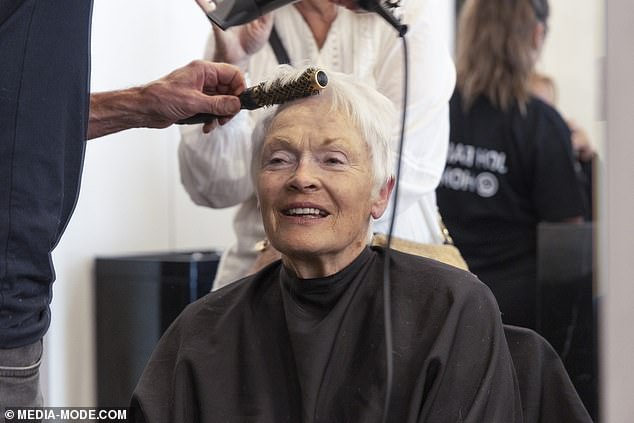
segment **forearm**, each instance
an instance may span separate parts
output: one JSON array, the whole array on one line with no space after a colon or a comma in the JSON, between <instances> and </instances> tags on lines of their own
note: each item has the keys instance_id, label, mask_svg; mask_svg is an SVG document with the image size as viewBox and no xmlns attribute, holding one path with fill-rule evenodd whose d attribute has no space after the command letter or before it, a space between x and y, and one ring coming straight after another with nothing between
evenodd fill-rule
<instances>
[{"instance_id":1,"label":"forearm","mask_svg":"<svg viewBox=\"0 0 634 423\"><path fill-rule=\"evenodd\" d=\"M208 132L216 127L225 123L240 110L240 102L238 96L245 88L243 76L236 67L226 64L221 64L202 61L195 61L143 86L128 89L91 94L89 121L87 137L91 139L126 129L141 127L164 128L174 123L199 113L211 114L218 117L209 121L203 125L203 131Z\"/></svg>"},{"instance_id":2,"label":"forearm","mask_svg":"<svg viewBox=\"0 0 634 423\"><path fill-rule=\"evenodd\" d=\"M96 93L92 94L90 100L90 110L88 126L87 139L92 139L96 138L131 128L144 127L150 126L153 119L142 99L141 93L144 88L136 87L128 89L115 91Z\"/></svg>"}]
</instances>

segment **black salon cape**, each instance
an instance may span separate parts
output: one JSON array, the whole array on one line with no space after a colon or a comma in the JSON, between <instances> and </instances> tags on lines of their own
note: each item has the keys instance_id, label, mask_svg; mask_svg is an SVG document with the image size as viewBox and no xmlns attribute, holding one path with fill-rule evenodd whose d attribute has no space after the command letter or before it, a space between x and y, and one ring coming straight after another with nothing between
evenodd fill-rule
<instances>
[{"instance_id":1,"label":"black salon cape","mask_svg":"<svg viewBox=\"0 0 634 423\"><path fill-rule=\"evenodd\" d=\"M131 411L135 420L155 423L202 422L281 422L368 423L381 422L386 384L386 369L382 288L385 251L379 248L367 248L353 263L336 275L324 279L297 280L278 262L247 278L207 295L186 308L161 339L148 364L133 395ZM394 374L389 421L397 423L432 422L442 423L459 422L513 423L522 421L519 389L496 303L489 289L469 273L428 259L392 252L391 259L392 330L394 343Z\"/></svg>"}]
</instances>

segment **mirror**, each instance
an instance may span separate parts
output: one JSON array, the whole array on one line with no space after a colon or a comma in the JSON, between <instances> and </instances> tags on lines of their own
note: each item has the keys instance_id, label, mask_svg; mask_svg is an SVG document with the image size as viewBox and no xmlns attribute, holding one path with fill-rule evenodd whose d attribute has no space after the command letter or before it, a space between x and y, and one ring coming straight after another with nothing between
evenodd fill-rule
<instances>
[{"instance_id":1,"label":"mirror","mask_svg":"<svg viewBox=\"0 0 634 423\"><path fill-rule=\"evenodd\" d=\"M597 259L593 255L596 245L594 237L597 213L597 170L604 158L603 138L605 123L600 111L602 66L604 55L604 2L576 2L572 11L571 4L557 0L550 0L550 16L548 20L544 47L536 66L536 72L549 77L556 87L553 105L576 133L585 132L597 155L593 163L580 160L577 165L587 173L577 172L588 179L585 187L593 216L586 216L589 221L581 225L558 223L540 223L537 232L537 258L536 305L538 318L535 329L549 341L561 357L576 388L593 418L598 421L599 384L597 342L599 338L596 306L599 293ZM456 0L456 19L465 1ZM504 301L511 301L506 298L498 298L504 311ZM520 306L509 302L507 308Z\"/></svg>"}]
</instances>

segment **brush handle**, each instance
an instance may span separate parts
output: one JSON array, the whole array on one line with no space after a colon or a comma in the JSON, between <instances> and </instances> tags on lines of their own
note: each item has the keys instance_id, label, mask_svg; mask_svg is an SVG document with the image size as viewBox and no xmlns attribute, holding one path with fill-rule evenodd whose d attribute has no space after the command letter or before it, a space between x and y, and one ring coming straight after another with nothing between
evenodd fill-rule
<instances>
[{"instance_id":1,"label":"brush handle","mask_svg":"<svg viewBox=\"0 0 634 423\"><path fill-rule=\"evenodd\" d=\"M272 84L268 85L263 82L255 86L248 88L238 96L241 104L241 109L253 110L262 107L278 104L297 99L317 94L328 85L328 78L325 72L317 68L310 67L301 72L295 80L287 82L283 84L276 81ZM206 123L218 118L219 116L211 114L200 113L185 119L180 120L175 123L180 124L193 124Z\"/></svg>"},{"instance_id":2,"label":"brush handle","mask_svg":"<svg viewBox=\"0 0 634 423\"><path fill-rule=\"evenodd\" d=\"M188 118L177 121L176 124L197 124L210 122L214 120L215 119L219 118L219 116L213 114L199 113Z\"/></svg>"}]
</instances>

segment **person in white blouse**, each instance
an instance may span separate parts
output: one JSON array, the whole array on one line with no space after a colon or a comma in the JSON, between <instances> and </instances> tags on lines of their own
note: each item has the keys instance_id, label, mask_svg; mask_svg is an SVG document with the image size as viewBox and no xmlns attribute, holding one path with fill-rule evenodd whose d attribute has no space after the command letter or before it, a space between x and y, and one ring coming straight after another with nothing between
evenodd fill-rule
<instances>
[{"instance_id":1,"label":"person in white blouse","mask_svg":"<svg viewBox=\"0 0 634 423\"><path fill-rule=\"evenodd\" d=\"M402 109L403 87L403 57L401 41L392 27L376 14L350 10L330 0L302 0L245 25L224 32L215 27L207 45L206 58L237 65L246 71L248 85L265 80L279 63L268 41L273 24L293 66L313 65L355 75L378 90L392 101L398 110ZM393 236L421 243L443 243L438 217L435 190L444 169L448 145L449 127L448 102L455 85L455 69L447 48L447 44L434 21L434 2L443 0L403 0L396 11L409 29L407 35L410 71L405 139L397 209ZM263 254L256 247L265 237L250 175L251 133L260 112L242 111L231 122L205 135L198 126L183 127L179 152L181 181L195 204L218 208L241 204L233 220L237 242L224 252L214 283L215 290L253 272L262 261L269 262L276 254L270 248ZM391 216L391 205L386 213L373 223L373 232L387 233ZM395 127L393 150L397 151L400 128Z\"/></svg>"}]
</instances>

